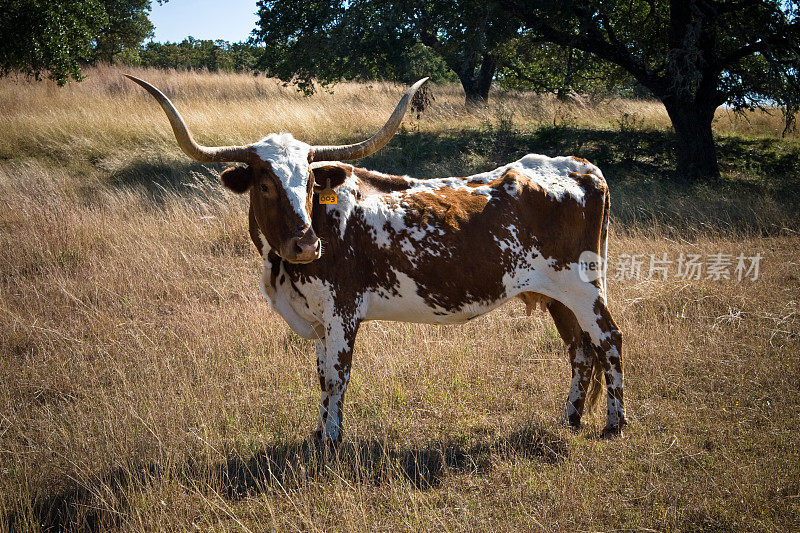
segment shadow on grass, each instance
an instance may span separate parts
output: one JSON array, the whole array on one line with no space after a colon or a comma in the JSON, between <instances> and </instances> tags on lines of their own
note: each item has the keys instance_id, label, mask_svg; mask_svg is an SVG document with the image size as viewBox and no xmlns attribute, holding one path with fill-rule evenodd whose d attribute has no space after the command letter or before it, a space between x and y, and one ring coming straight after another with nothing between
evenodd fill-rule
<instances>
[{"instance_id":1,"label":"shadow on grass","mask_svg":"<svg viewBox=\"0 0 800 533\"><path fill-rule=\"evenodd\" d=\"M157 479L160 475L157 466L152 465L130 465L126 467L118 467L91 484L73 486L54 495L37 499L30 504L29 508L13 512L5 519L10 531L41 531L45 532L82 531L99 532L119 528L119 508L129 508L129 498L136 497L135 488Z\"/></svg>"},{"instance_id":2,"label":"shadow on grass","mask_svg":"<svg viewBox=\"0 0 800 533\"><path fill-rule=\"evenodd\" d=\"M144 193L158 205L163 205L168 198L178 196L189 198L207 196L209 191L220 188L218 175L228 164L205 164L191 161L137 160L131 164L111 172L106 181L111 187L123 190L128 189Z\"/></svg>"},{"instance_id":3,"label":"shadow on grass","mask_svg":"<svg viewBox=\"0 0 800 533\"><path fill-rule=\"evenodd\" d=\"M284 488L327 476L345 479L349 482L379 484L402 478L416 488L424 490L438 485L447 473L484 473L490 469L493 461L500 459L529 458L552 464L566 457L568 453L567 444L554 434L540 427L532 426L494 441L479 443L468 446L444 442L430 443L423 447L398 449L387 442L374 440L350 442L346 441L335 448L319 449L307 441L272 446L248 458L232 458L215 468L215 477L228 498L240 498L262 492L278 483Z\"/></svg>"},{"instance_id":4,"label":"shadow on grass","mask_svg":"<svg viewBox=\"0 0 800 533\"><path fill-rule=\"evenodd\" d=\"M272 489L283 490L316 481L343 479L352 484L379 484L402 480L421 490L437 486L447 473L486 473L495 460L529 458L551 465L567 457L567 443L548 430L535 426L529 426L497 440L465 446L446 442L430 443L421 447L398 448L386 441L368 440L346 441L334 448L319 449L308 441L297 441L269 446L249 457L232 457L222 463L209 465L189 461L177 475L189 486L201 486L209 480L215 491L230 499L240 499ZM126 511L139 500L149 484L158 484L165 475L162 467L150 464L120 467L92 483L80 485L32 502L29 508L17 511L6 518L11 531L27 529L31 524L43 531L103 531L119 528Z\"/></svg>"}]
</instances>

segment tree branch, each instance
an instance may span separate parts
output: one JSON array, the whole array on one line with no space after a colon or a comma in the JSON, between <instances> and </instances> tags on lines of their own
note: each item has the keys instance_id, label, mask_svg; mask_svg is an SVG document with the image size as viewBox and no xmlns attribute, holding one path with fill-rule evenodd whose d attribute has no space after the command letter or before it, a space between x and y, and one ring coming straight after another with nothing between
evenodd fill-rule
<instances>
[{"instance_id":1,"label":"tree branch","mask_svg":"<svg viewBox=\"0 0 800 533\"><path fill-rule=\"evenodd\" d=\"M763 36L759 41L745 45L721 57L719 63L723 69L728 68L747 56L757 53L767 54L773 47L785 47L800 54L800 45L792 40L790 40L781 35L770 35L768 36Z\"/></svg>"},{"instance_id":2,"label":"tree branch","mask_svg":"<svg viewBox=\"0 0 800 533\"><path fill-rule=\"evenodd\" d=\"M635 57L617 40L613 30L606 40L596 21L589 10L581 6L572 6L569 13L578 20L580 30L578 34L557 28L540 18L536 17L528 5L517 0L498 0L500 5L526 24L532 30L541 35L540 41L550 42L564 46L569 46L592 54L604 60L618 65L628 71L643 85L657 95L661 94L666 90L667 84L665 79L651 71L639 60Z\"/></svg>"}]
</instances>

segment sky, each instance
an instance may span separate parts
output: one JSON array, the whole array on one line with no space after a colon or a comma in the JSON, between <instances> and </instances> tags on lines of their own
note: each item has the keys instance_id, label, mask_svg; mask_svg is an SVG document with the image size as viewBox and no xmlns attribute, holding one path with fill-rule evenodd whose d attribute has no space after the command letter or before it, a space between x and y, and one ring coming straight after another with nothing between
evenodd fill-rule
<instances>
[{"instance_id":1,"label":"sky","mask_svg":"<svg viewBox=\"0 0 800 533\"><path fill-rule=\"evenodd\" d=\"M153 40L161 42L179 42L191 35L197 39L221 39L232 42L247 40L256 23L256 0L170 0L162 5L155 1L151 2L150 20L155 26Z\"/></svg>"}]
</instances>

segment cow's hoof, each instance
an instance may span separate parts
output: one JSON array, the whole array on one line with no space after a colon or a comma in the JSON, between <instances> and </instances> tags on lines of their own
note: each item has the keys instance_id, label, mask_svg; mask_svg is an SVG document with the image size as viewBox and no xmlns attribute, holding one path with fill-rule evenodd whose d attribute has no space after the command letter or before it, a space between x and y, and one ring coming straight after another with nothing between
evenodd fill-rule
<instances>
[{"instance_id":1,"label":"cow's hoof","mask_svg":"<svg viewBox=\"0 0 800 533\"><path fill-rule=\"evenodd\" d=\"M341 441L341 438L335 440L328 438L324 435L322 430L318 429L311 434L310 439L312 443L317 450L332 450L336 448Z\"/></svg>"},{"instance_id":2,"label":"cow's hoof","mask_svg":"<svg viewBox=\"0 0 800 533\"><path fill-rule=\"evenodd\" d=\"M605 439L614 439L623 437L623 428L622 424L617 426L606 426L602 432L601 437Z\"/></svg>"},{"instance_id":3,"label":"cow's hoof","mask_svg":"<svg viewBox=\"0 0 800 533\"><path fill-rule=\"evenodd\" d=\"M576 430L580 429L581 425L581 415L575 413L567 414L567 412L564 412L559 419L559 424L563 427L568 427L571 429Z\"/></svg>"},{"instance_id":4,"label":"cow's hoof","mask_svg":"<svg viewBox=\"0 0 800 533\"><path fill-rule=\"evenodd\" d=\"M564 417L560 418L558 423L562 427L569 429L573 431L578 431L582 428L581 424L580 419L576 420L570 420Z\"/></svg>"}]
</instances>

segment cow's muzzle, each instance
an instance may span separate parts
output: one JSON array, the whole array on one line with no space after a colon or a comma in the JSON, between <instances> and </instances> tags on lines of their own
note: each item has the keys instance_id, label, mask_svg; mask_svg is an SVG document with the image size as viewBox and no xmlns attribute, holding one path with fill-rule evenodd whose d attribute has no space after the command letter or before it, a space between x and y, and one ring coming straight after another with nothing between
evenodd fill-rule
<instances>
[{"instance_id":1,"label":"cow's muzzle","mask_svg":"<svg viewBox=\"0 0 800 533\"><path fill-rule=\"evenodd\" d=\"M310 227L302 236L292 238L285 242L281 251L281 256L286 260L292 263L308 263L320 258L322 250L321 243L319 239Z\"/></svg>"}]
</instances>

